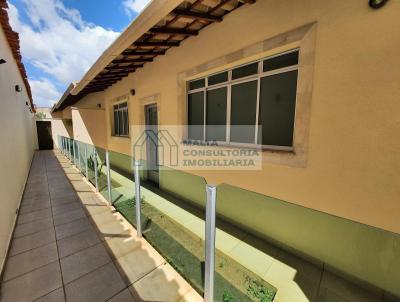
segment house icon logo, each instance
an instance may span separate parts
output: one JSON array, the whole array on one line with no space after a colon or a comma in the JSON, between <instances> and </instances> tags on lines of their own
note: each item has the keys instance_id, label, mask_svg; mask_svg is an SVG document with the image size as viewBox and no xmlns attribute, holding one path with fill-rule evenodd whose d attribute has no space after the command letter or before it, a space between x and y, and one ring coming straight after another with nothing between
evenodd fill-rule
<instances>
[{"instance_id":1,"label":"house icon logo","mask_svg":"<svg viewBox=\"0 0 400 302\"><path fill-rule=\"evenodd\" d=\"M146 159L147 161L153 156L149 153L153 151L156 158L156 160L154 164L158 167L166 165L175 167L178 166L178 145L173 137L167 129L161 129L157 131L151 130L144 130L140 135L136 141L133 146L133 157L136 159Z\"/></svg>"}]
</instances>

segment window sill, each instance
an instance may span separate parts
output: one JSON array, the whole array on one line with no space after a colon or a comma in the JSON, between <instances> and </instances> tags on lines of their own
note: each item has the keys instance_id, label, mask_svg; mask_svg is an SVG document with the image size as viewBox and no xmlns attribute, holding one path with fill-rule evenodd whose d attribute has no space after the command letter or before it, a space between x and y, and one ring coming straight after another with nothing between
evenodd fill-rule
<instances>
[{"instance_id":1,"label":"window sill","mask_svg":"<svg viewBox=\"0 0 400 302\"><path fill-rule=\"evenodd\" d=\"M218 147L243 149L274 153L287 154L295 155L296 153L293 147L284 147L266 146L268 145L263 146L259 145L243 144L238 143L228 144L230 143L216 142L214 145L213 142L199 141L195 141L196 143L191 144L185 143L190 140L185 140L180 143L183 145L191 146L208 147L214 147L218 148Z\"/></svg>"},{"instance_id":2,"label":"window sill","mask_svg":"<svg viewBox=\"0 0 400 302\"><path fill-rule=\"evenodd\" d=\"M130 139L130 136L123 136L115 135L111 135L112 138L117 138Z\"/></svg>"}]
</instances>

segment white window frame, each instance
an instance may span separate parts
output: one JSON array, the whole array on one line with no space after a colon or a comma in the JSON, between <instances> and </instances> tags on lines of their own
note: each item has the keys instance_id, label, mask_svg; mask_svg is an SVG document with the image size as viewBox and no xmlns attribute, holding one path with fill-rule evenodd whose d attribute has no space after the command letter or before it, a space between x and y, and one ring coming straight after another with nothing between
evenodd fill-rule
<instances>
[{"instance_id":1,"label":"white window frame","mask_svg":"<svg viewBox=\"0 0 400 302\"><path fill-rule=\"evenodd\" d=\"M113 126L113 136L118 137L129 137L129 109L128 100L125 100L115 103L112 104L112 108ZM126 134L119 134L116 133L116 127L115 112L122 112L122 120L124 120L124 111L126 111L128 122L127 126L128 125L127 129ZM118 106L122 104L126 104L126 108L121 108L115 109L115 106ZM125 133L125 124L124 123L122 124L123 132ZM118 113L117 116L118 118Z\"/></svg>"},{"instance_id":2,"label":"white window frame","mask_svg":"<svg viewBox=\"0 0 400 302\"><path fill-rule=\"evenodd\" d=\"M291 66L264 72L263 69L263 61L294 52L298 52L300 57L300 48L296 48L290 50L254 61L249 62L233 67L228 70L224 70L191 80L187 82L186 103L187 105L189 101L189 95L198 92L203 92L204 114L203 118L204 122L203 129L203 143L207 143L206 136L206 121L207 91L220 88L227 87L227 91L226 136L226 141L217 141L217 145L222 145L255 148L253 147L260 147L264 149L286 151L293 151L295 146L281 146L257 144L258 131L259 127L258 122L259 118L260 100L260 89L261 79L265 77L297 70L299 70L299 63ZM255 132L254 143L247 143L231 142L230 140L231 112L231 96L232 86L243 83L249 82L251 81L257 81L257 96L256 105ZM258 63L258 72L255 74L237 79L232 80L232 71L240 67L248 65L254 63ZM208 77L228 71L228 80L225 82L212 85L208 85ZM189 83L195 81L200 80L205 78L205 86L200 88L189 90ZM295 109L294 130L296 126L296 111ZM295 107L296 109L297 98L297 94L296 92ZM293 129L293 137L292 141L294 144L294 136L295 132ZM186 133L189 133L188 128Z\"/></svg>"}]
</instances>

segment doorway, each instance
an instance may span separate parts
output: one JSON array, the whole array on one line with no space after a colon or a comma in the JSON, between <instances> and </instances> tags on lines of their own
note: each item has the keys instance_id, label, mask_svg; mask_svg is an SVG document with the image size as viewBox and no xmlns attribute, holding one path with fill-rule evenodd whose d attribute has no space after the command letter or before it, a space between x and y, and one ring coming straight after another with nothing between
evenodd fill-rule
<instances>
[{"instance_id":1,"label":"doorway","mask_svg":"<svg viewBox=\"0 0 400 302\"><path fill-rule=\"evenodd\" d=\"M146 105L145 108L146 136L146 147L148 179L152 182L158 185L159 181L158 152L158 117L157 104Z\"/></svg>"},{"instance_id":2,"label":"doorway","mask_svg":"<svg viewBox=\"0 0 400 302\"><path fill-rule=\"evenodd\" d=\"M53 144L52 133L51 122L49 121L36 121L37 134L38 140L39 150L49 150L53 149Z\"/></svg>"}]
</instances>

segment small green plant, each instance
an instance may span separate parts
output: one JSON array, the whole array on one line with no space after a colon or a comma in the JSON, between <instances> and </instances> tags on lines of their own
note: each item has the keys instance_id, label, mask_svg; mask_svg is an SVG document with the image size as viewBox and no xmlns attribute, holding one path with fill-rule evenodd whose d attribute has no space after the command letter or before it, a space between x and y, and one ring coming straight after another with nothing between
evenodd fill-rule
<instances>
[{"instance_id":1,"label":"small green plant","mask_svg":"<svg viewBox=\"0 0 400 302\"><path fill-rule=\"evenodd\" d=\"M271 302L274 295L274 291L270 289L269 289L259 282L253 279L248 278L247 283L248 281L247 288L247 293L253 298L260 302Z\"/></svg>"},{"instance_id":2,"label":"small green plant","mask_svg":"<svg viewBox=\"0 0 400 302\"><path fill-rule=\"evenodd\" d=\"M219 264L219 268L223 268L224 267L224 263L222 260Z\"/></svg>"},{"instance_id":3,"label":"small green plant","mask_svg":"<svg viewBox=\"0 0 400 302\"><path fill-rule=\"evenodd\" d=\"M233 301L234 296L229 292L228 291L224 291L223 295L222 299L223 297L223 302L228 302Z\"/></svg>"}]
</instances>

